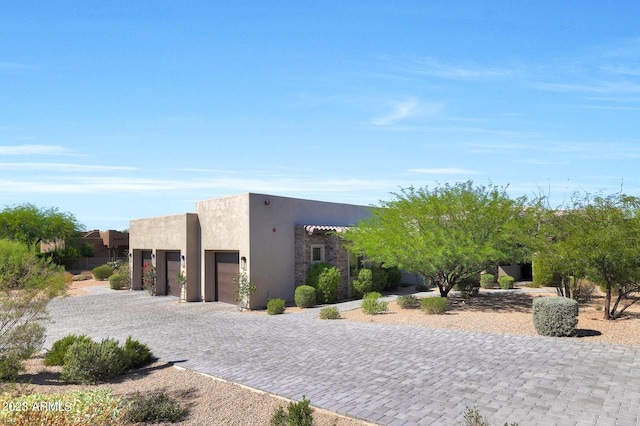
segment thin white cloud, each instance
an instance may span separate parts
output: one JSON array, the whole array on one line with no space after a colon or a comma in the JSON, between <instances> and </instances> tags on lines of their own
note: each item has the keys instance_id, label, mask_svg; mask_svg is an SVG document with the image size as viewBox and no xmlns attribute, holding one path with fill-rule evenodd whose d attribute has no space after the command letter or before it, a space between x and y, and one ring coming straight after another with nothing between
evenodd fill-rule
<instances>
[{"instance_id":1,"label":"thin white cloud","mask_svg":"<svg viewBox=\"0 0 640 426\"><path fill-rule=\"evenodd\" d=\"M406 118L410 116L416 112L418 107L418 103L416 99L411 98L401 102L395 103L392 112L382 117L372 119L371 122L376 125L385 126Z\"/></svg>"},{"instance_id":2,"label":"thin white cloud","mask_svg":"<svg viewBox=\"0 0 640 426\"><path fill-rule=\"evenodd\" d=\"M411 169L407 171L414 173L434 175L459 175L476 174L477 172L471 170L458 168L433 168L429 169L421 168Z\"/></svg>"},{"instance_id":3,"label":"thin white cloud","mask_svg":"<svg viewBox=\"0 0 640 426\"><path fill-rule=\"evenodd\" d=\"M611 93L618 94L628 94L632 93L635 94L640 93L640 84L628 81L597 81L599 82L587 83L538 83L534 85L539 89L554 92L571 93L575 92L582 93L590 93L607 94Z\"/></svg>"},{"instance_id":4,"label":"thin white cloud","mask_svg":"<svg viewBox=\"0 0 640 426\"><path fill-rule=\"evenodd\" d=\"M129 171L136 170L136 167L120 166L88 165L83 164L61 163L41 163L37 162L31 163L25 163L18 162L14 163L0 163L0 170L31 170L65 172L98 172L121 171Z\"/></svg>"},{"instance_id":5,"label":"thin white cloud","mask_svg":"<svg viewBox=\"0 0 640 426\"><path fill-rule=\"evenodd\" d=\"M28 144L26 145L0 146L0 155L21 155L56 154L67 153L70 151L65 147L58 145L54 145Z\"/></svg>"},{"instance_id":6,"label":"thin white cloud","mask_svg":"<svg viewBox=\"0 0 640 426\"><path fill-rule=\"evenodd\" d=\"M452 65L444 65L430 58L420 62L418 72L419 74L437 77L446 79L461 80L481 80L508 77L514 74L514 70L509 68L486 67L477 65L468 65L464 66Z\"/></svg>"}]
</instances>

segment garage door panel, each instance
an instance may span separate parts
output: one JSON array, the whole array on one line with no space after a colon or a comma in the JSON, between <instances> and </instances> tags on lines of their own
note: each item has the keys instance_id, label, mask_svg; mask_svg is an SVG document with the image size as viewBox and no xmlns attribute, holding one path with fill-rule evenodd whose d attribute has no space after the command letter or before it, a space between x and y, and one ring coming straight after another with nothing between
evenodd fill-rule
<instances>
[{"instance_id":1,"label":"garage door panel","mask_svg":"<svg viewBox=\"0 0 640 426\"><path fill-rule=\"evenodd\" d=\"M216 300L222 302L234 304L236 301L235 285L234 280L236 278L239 271L239 252L220 252L215 254L216 272L216 291L217 295Z\"/></svg>"},{"instance_id":2,"label":"garage door panel","mask_svg":"<svg viewBox=\"0 0 640 426\"><path fill-rule=\"evenodd\" d=\"M167 252L166 255L167 287L167 291L169 295L180 297L180 284L177 276L180 271L180 252Z\"/></svg>"}]
</instances>

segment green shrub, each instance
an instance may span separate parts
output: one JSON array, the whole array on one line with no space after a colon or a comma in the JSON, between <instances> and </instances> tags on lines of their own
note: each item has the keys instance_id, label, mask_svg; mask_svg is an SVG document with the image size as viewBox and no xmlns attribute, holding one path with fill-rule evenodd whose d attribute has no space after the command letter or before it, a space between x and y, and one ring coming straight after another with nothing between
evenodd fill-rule
<instances>
[{"instance_id":1,"label":"green shrub","mask_svg":"<svg viewBox=\"0 0 640 426\"><path fill-rule=\"evenodd\" d=\"M11 355L2 354L4 355L0 355L0 382L14 382L19 378L19 373L25 369L20 360L20 358L15 355L9 354Z\"/></svg>"},{"instance_id":2,"label":"green shrub","mask_svg":"<svg viewBox=\"0 0 640 426\"><path fill-rule=\"evenodd\" d=\"M498 278L498 284L501 289L513 289L514 287L514 278L510 276L503 276Z\"/></svg>"},{"instance_id":3,"label":"green shrub","mask_svg":"<svg viewBox=\"0 0 640 426\"><path fill-rule=\"evenodd\" d=\"M545 336L571 336L575 335L578 318L578 302L572 299L562 297L554 296L552 297L538 297L533 300L532 310L534 326L538 334Z\"/></svg>"},{"instance_id":4,"label":"green shrub","mask_svg":"<svg viewBox=\"0 0 640 426\"><path fill-rule=\"evenodd\" d=\"M91 341L91 339L85 335L80 335L70 334L54 342L50 350L45 353L43 364L49 366L60 366L64 365L64 359L68 349L71 345L79 341Z\"/></svg>"},{"instance_id":5,"label":"green shrub","mask_svg":"<svg viewBox=\"0 0 640 426\"><path fill-rule=\"evenodd\" d=\"M286 411L281 407L278 408L272 417L270 424L272 426L313 426L313 410L310 406L310 401L303 395L303 400L299 402L290 402Z\"/></svg>"},{"instance_id":6,"label":"green shrub","mask_svg":"<svg viewBox=\"0 0 640 426\"><path fill-rule=\"evenodd\" d=\"M119 346L117 341L112 339L107 339L99 343L91 341L79 341L74 343L67 349L61 374L61 378L66 382L73 383L93 384L107 381L124 373L129 368L129 360L124 350Z\"/></svg>"},{"instance_id":7,"label":"green shrub","mask_svg":"<svg viewBox=\"0 0 640 426\"><path fill-rule=\"evenodd\" d=\"M138 340L135 340L129 335L123 347L123 348L128 360L128 368L138 368L144 366L148 364L152 361L153 356L151 351L147 345L139 342Z\"/></svg>"},{"instance_id":8,"label":"green shrub","mask_svg":"<svg viewBox=\"0 0 640 426\"><path fill-rule=\"evenodd\" d=\"M114 290L118 290L126 288L126 281L125 277L119 274L114 274L109 277L110 288Z\"/></svg>"},{"instance_id":9,"label":"green shrub","mask_svg":"<svg viewBox=\"0 0 640 426\"><path fill-rule=\"evenodd\" d=\"M39 352L44 344L46 334L46 330L44 326L37 322L25 322L14 327L10 332L5 334L5 336L7 346L4 350L4 355L14 355L19 359L26 359Z\"/></svg>"},{"instance_id":10,"label":"green shrub","mask_svg":"<svg viewBox=\"0 0 640 426\"><path fill-rule=\"evenodd\" d=\"M152 423L169 422L173 423L183 420L187 414L188 410L180 406L177 401L169 396L164 392L160 392L149 395L142 395L138 393L131 398L129 408L126 414L126 419L132 423Z\"/></svg>"},{"instance_id":11,"label":"green shrub","mask_svg":"<svg viewBox=\"0 0 640 426\"><path fill-rule=\"evenodd\" d=\"M314 287L303 285L296 288L294 296L294 300L297 307L304 308L310 308L316 306L316 290Z\"/></svg>"},{"instance_id":12,"label":"green shrub","mask_svg":"<svg viewBox=\"0 0 640 426\"><path fill-rule=\"evenodd\" d=\"M388 284L388 275L385 269L383 269L378 266L371 266L372 278L372 291L378 292L382 292L386 288Z\"/></svg>"},{"instance_id":13,"label":"green shrub","mask_svg":"<svg viewBox=\"0 0 640 426\"><path fill-rule=\"evenodd\" d=\"M270 315L275 315L284 313L285 309L285 301L286 300L277 298L278 299L270 299L267 304L267 313Z\"/></svg>"},{"instance_id":14,"label":"green shrub","mask_svg":"<svg viewBox=\"0 0 640 426\"><path fill-rule=\"evenodd\" d=\"M332 266L324 269L318 276L317 280L316 293L317 303L321 304L330 303L335 303L337 299L338 286L340 278L340 271L335 267Z\"/></svg>"},{"instance_id":15,"label":"green shrub","mask_svg":"<svg viewBox=\"0 0 640 426\"><path fill-rule=\"evenodd\" d=\"M361 269L358 274L358 278L354 279L352 284L353 288L354 297L362 297L364 295L373 291L373 287L372 272L370 269Z\"/></svg>"},{"instance_id":16,"label":"green shrub","mask_svg":"<svg viewBox=\"0 0 640 426\"><path fill-rule=\"evenodd\" d=\"M341 318L341 316L337 307L326 307L321 309L319 316L320 319L337 319Z\"/></svg>"},{"instance_id":17,"label":"green shrub","mask_svg":"<svg viewBox=\"0 0 640 426\"><path fill-rule=\"evenodd\" d=\"M557 274L555 274L549 265L542 257L537 256L533 259L532 266L533 282L540 286L558 286L560 283L560 276Z\"/></svg>"},{"instance_id":18,"label":"green shrub","mask_svg":"<svg viewBox=\"0 0 640 426\"><path fill-rule=\"evenodd\" d=\"M309 271L305 284L313 287L317 289L318 279L319 275L326 269L331 268L330 264L323 262L318 263L314 263Z\"/></svg>"},{"instance_id":19,"label":"green shrub","mask_svg":"<svg viewBox=\"0 0 640 426\"><path fill-rule=\"evenodd\" d=\"M405 309L416 309L420 307L420 299L417 298L413 295L402 295L404 296L399 296L396 301L396 302L400 308Z\"/></svg>"},{"instance_id":20,"label":"green shrub","mask_svg":"<svg viewBox=\"0 0 640 426\"><path fill-rule=\"evenodd\" d=\"M443 297L430 297L426 298L420 299L421 306L421 310L427 314L444 314L448 309L448 302L447 298Z\"/></svg>"},{"instance_id":21,"label":"green shrub","mask_svg":"<svg viewBox=\"0 0 640 426\"><path fill-rule=\"evenodd\" d=\"M385 268L386 273L388 278L387 283L386 289L391 290L395 290L400 286L402 278L402 272L399 268L395 267L391 267L389 268Z\"/></svg>"},{"instance_id":22,"label":"green shrub","mask_svg":"<svg viewBox=\"0 0 640 426\"><path fill-rule=\"evenodd\" d=\"M416 292L426 292L430 291L430 289L428 285L424 284L417 284L415 287Z\"/></svg>"},{"instance_id":23,"label":"green shrub","mask_svg":"<svg viewBox=\"0 0 640 426\"><path fill-rule=\"evenodd\" d=\"M452 289L460 291L462 296L465 297L475 296L479 293L480 283L476 278L465 278L455 285Z\"/></svg>"},{"instance_id":24,"label":"green shrub","mask_svg":"<svg viewBox=\"0 0 640 426\"><path fill-rule=\"evenodd\" d=\"M480 282L480 286L485 289L490 289L494 288L496 284L496 280L494 275L489 273L486 273L481 275Z\"/></svg>"},{"instance_id":25,"label":"green shrub","mask_svg":"<svg viewBox=\"0 0 640 426\"><path fill-rule=\"evenodd\" d=\"M95 267L92 271L93 276L97 280L105 280L109 278L114 273L114 269L111 266L107 265L100 265L102 266Z\"/></svg>"},{"instance_id":26,"label":"green shrub","mask_svg":"<svg viewBox=\"0 0 640 426\"><path fill-rule=\"evenodd\" d=\"M362 302L362 313L369 315L376 315L387 311L388 302L380 301L381 294L377 292L372 292L367 294L366 294Z\"/></svg>"}]
</instances>

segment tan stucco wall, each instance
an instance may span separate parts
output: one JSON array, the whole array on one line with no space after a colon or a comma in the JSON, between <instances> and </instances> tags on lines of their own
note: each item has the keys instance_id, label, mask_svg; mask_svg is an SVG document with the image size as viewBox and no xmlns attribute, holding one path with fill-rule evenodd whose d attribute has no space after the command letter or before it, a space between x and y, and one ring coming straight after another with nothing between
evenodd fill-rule
<instances>
[{"instance_id":1,"label":"tan stucco wall","mask_svg":"<svg viewBox=\"0 0 640 426\"><path fill-rule=\"evenodd\" d=\"M252 307L265 306L269 298L281 298L292 302L295 288L295 273L294 224L335 225L344 226L354 224L371 214L365 206L316 201L250 193L249 197L250 201L250 214L251 248L248 259L251 270L250 279L259 288L252 299Z\"/></svg>"},{"instance_id":2,"label":"tan stucco wall","mask_svg":"<svg viewBox=\"0 0 640 426\"><path fill-rule=\"evenodd\" d=\"M162 267L160 258L165 251L179 251L185 257L182 267L182 271L187 277L187 300L192 301L200 300L199 282L200 284L199 227L197 215L192 213L148 218L130 221L129 238L130 252L135 256L142 250L151 250L156 257L156 267ZM137 284L137 277L134 270L133 277L134 285ZM139 264L135 260L133 264Z\"/></svg>"}]
</instances>

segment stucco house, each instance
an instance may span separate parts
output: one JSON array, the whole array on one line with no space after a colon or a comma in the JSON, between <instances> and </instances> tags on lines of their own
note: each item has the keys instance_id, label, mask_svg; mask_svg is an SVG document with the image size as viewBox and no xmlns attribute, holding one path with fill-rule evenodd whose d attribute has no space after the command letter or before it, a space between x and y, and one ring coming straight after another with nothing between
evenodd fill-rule
<instances>
[{"instance_id":1,"label":"stucco house","mask_svg":"<svg viewBox=\"0 0 640 426\"><path fill-rule=\"evenodd\" d=\"M270 298L281 298L292 302L296 286L303 284L311 264L323 261L337 266L341 271L338 298L349 297L349 255L337 233L371 214L366 206L298 199L264 194L246 193L196 202L196 212L134 220L130 221L129 238L129 257L132 267L132 289L141 289L143 285L143 268L148 264L155 265L157 294L180 296L179 271L186 277L186 301L218 301L236 304L234 279L240 271L245 271L257 290L251 297L250 308L264 307Z\"/></svg>"}]
</instances>

